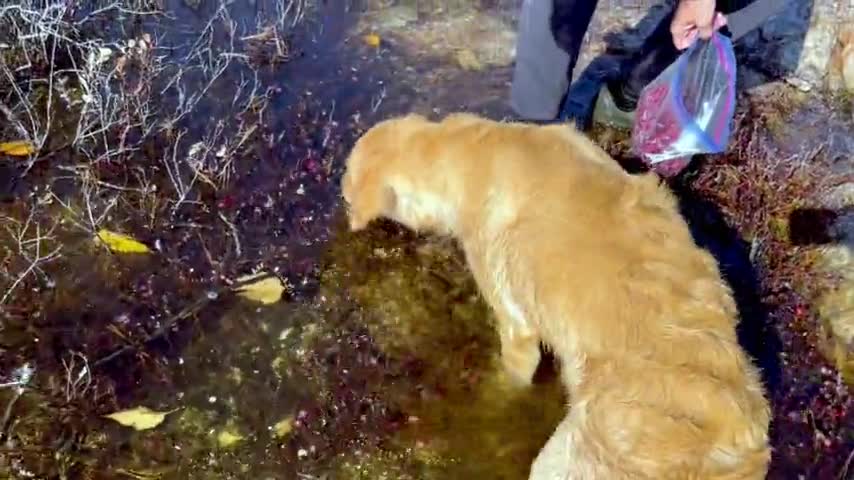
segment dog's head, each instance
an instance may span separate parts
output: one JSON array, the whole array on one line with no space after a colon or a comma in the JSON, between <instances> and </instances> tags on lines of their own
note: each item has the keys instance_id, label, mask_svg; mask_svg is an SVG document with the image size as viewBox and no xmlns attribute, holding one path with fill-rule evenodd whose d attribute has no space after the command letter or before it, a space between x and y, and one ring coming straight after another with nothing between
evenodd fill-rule
<instances>
[{"instance_id":1,"label":"dog's head","mask_svg":"<svg viewBox=\"0 0 854 480\"><path fill-rule=\"evenodd\" d=\"M401 169L407 154L407 143L412 136L429 123L427 119L419 115L412 114L378 123L359 138L346 161L345 173L342 179L342 195L348 206L349 225L352 231L362 230L374 219L391 216L395 210L397 198L395 192L389 182L390 176Z\"/></svg>"}]
</instances>

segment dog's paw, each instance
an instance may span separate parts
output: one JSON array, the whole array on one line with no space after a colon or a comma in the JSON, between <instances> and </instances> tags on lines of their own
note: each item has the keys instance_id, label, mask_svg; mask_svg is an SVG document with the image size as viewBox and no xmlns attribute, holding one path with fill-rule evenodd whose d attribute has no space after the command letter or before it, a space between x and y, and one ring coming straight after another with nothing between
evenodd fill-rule
<instances>
[{"instance_id":1,"label":"dog's paw","mask_svg":"<svg viewBox=\"0 0 854 480\"><path fill-rule=\"evenodd\" d=\"M509 368L505 364L504 368L499 369L497 373L498 381L500 385L509 389L516 390L530 388L533 383L533 374L528 374L526 370L513 369Z\"/></svg>"}]
</instances>

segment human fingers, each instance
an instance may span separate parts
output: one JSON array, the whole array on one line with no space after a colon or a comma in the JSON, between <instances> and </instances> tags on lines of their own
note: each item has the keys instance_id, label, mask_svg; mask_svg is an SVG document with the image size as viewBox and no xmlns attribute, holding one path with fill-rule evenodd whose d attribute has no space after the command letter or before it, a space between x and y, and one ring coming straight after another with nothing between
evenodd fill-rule
<instances>
[{"instance_id":1,"label":"human fingers","mask_svg":"<svg viewBox=\"0 0 854 480\"><path fill-rule=\"evenodd\" d=\"M703 39L709 39L712 35L715 32L727 24L726 16L717 11L711 23L707 25L698 25L697 29L698 31L698 36Z\"/></svg>"},{"instance_id":2,"label":"human fingers","mask_svg":"<svg viewBox=\"0 0 854 480\"><path fill-rule=\"evenodd\" d=\"M718 11L715 16L713 27L714 30L716 31L723 27L723 26L727 25L727 17Z\"/></svg>"},{"instance_id":3,"label":"human fingers","mask_svg":"<svg viewBox=\"0 0 854 480\"><path fill-rule=\"evenodd\" d=\"M690 29L683 30L674 34L673 40L674 42L674 46L679 50L683 50L691 46L696 40L698 32L697 32L696 28L691 27Z\"/></svg>"}]
</instances>

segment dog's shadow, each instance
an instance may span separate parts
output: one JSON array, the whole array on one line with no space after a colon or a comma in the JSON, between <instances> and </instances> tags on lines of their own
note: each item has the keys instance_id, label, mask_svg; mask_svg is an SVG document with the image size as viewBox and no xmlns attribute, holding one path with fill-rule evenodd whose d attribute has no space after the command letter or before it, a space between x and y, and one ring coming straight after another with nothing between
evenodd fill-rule
<instances>
[{"instance_id":1,"label":"dog's shadow","mask_svg":"<svg viewBox=\"0 0 854 480\"><path fill-rule=\"evenodd\" d=\"M695 160L678 175L667 180L668 186L679 200L680 212L687 222L692 235L698 246L710 252L717 261L722 275L732 290L740 317L737 327L738 338L741 345L761 370L764 383L772 401L778 389L781 378L782 366L780 358L782 343L778 332L771 321L768 307L762 300L761 281L751 259L751 247L727 221L716 204L700 196L690 185L691 174L700 168L701 162ZM632 174L647 172L650 168L636 157L618 158L623 169Z\"/></svg>"},{"instance_id":2,"label":"dog's shadow","mask_svg":"<svg viewBox=\"0 0 854 480\"><path fill-rule=\"evenodd\" d=\"M738 232L728 224L718 207L712 202L701 197L688 186L682 175L669 182L672 190L679 199L681 213L686 220L696 243L711 253L717 261L723 277L732 289L740 318L737 328L739 342L761 370L766 388L772 400L779 386L782 367L780 357L782 345L779 335L771 322L767 305L763 302L761 292L761 281L751 260L750 244L741 238Z\"/></svg>"}]
</instances>

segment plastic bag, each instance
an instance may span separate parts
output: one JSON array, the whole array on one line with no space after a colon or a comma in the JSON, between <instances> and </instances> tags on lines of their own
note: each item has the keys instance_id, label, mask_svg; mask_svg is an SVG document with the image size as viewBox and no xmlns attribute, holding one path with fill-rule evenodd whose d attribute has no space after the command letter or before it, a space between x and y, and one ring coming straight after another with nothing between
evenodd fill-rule
<instances>
[{"instance_id":1,"label":"plastic bag","mask_svg":"<svg viewBox=\"0 0 854 480\"><path fill-rule=\"evenodd\" d=\"M643 161L660 174L670 176L677 174L689 163L692 155L720 153L724 151L729 140L735 105L736 64L731 40L717 32L709 40L699 40L690 47L642 91L638 103L632 134L632 149Z\"/></svg>"}]
</instances>

